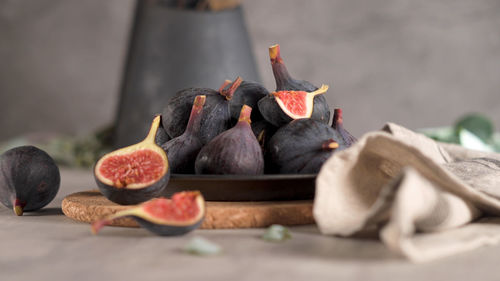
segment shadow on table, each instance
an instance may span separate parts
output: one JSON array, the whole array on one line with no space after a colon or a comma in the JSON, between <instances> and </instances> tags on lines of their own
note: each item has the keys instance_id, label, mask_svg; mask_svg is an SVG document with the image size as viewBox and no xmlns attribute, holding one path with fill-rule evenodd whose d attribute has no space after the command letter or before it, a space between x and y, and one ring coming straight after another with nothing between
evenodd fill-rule
<instances>
[{"instance_id":1,"label":"shadow on table","mask_svg":"<svg viewBox=\"0 0 500 281\"><path fill-rule=\"evenodd\" d=\"M295 255L299 252L301 256L307 256L307 258L324 260L325 259L342 260L344 261L351 260L373 262L377 262L389 260L402 260L400 256L392 252L378 239L378 235L376 230L359 233L352 237L342 237L327 235L322 235L319 230L315 225L295 227L291 228L293 238L282 243L289 245L286 247L281 247L277 250L282 254L289 255Z\"/></svg>"},{"instance_id":2,"label":"shadow on table","mask_svg":"<svg viewBox=\"0 0 500 281\"><path fill-rule=\"evenodd\" d=\"M35 211L25 212L24 211L23 216L57 216L64 215L61 208L45 208Z\"/></svg>"}]
</instances>

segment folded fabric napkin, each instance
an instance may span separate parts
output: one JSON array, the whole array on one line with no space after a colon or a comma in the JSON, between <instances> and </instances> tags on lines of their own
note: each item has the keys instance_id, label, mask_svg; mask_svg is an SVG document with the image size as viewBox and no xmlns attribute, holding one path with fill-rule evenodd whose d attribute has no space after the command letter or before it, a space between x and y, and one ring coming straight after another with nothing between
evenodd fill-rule
<instances>
[{"instance_id":1,"label":"folded fabric napkin","mask_svg":"<svg viewBox=\"0 0 500 281\"><path fill-rule=\"evenodd\" d=\"M352 236L364 231L376 229L383 243L390 249L399 253L416 262L428 261L479 247L486 244L492 244L500 242L500 218L494 218L500 215L500 154L474 151L456 145L440 143L395 124L388 123L381 131L366 134L348 149L335 153L323 166L317 178L314 206L314 216L321 233L329 235Z\"/></svg>"}]
</instances>

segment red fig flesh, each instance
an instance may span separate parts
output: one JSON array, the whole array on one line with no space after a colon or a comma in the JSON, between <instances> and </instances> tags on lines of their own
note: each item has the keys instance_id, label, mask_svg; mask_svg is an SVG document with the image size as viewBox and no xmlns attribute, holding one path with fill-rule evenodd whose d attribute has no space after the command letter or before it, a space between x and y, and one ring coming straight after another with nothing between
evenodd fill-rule
<instances>
[{"instance_id":1,"label":"red fig flesh","mask_svg":"<svg viewBox=\"0 0 500 281\"><path fill-rule=\"evenodd\" d=\"M173 195L171 199L163 198L159 198L153 199L133 208L118 212L101 220L96 221L91 224L92 233L97 234L103 226L109 225L115 220L125 217L132 217L144 228L158 235L167 236L182 235L199 227L203 220L205 213L205 202L200 192L196 191L191 191L187 192L180 192Z\"/></svg>"},{"instance_id":2,"label":"red fig flesh","mask_svg":"<svg viewBox=\"0 0 500 281\"><path fill-rule=\"evenodd\" d=\"M98 187L105 197L116 203L126 205L135 204L146 201L159 195L167 185L170 177L170 171L168 159L166 153L155 142L157 131L161 120L160 116L156 116L153 121L149 132L147 136L142 142L110 152L98 160L94 168L94 174Z\"/></svg>"}]
</instances>

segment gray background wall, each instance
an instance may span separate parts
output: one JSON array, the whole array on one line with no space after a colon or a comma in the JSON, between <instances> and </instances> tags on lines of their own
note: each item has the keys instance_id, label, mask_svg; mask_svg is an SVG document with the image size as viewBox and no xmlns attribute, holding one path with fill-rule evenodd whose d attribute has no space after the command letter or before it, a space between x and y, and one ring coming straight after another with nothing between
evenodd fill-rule
<instances>
[{"instance_id":1,"label":"gray background wall","mask_svg":"<svg viewBox=\"0 0 500 281\"><path fill-rule=\"evenodd\" d=\"M447 0L425 1L397 0L392 1L372 0L333 1L329 0L255 0L244 2L245 13L257 63L264 84L270 89L275 88L267 52L268 45L280 42L283 56L291 73L296 77L308 80L316 84L326 83L332 86L328 98L331 106L344 108L345 125L357 136L367 131L380 128L385 122L392 121L414 128L447 125L466 112L480 111L487 114L500 126L500 5L500 1L488 0ZM43 131L56 131L66 133L86 133L113 121L117 105L121 75L134 2L130 0L85 1L69 0L0 0L0 140L28 132Z\"/></svg>"}]
</instances>

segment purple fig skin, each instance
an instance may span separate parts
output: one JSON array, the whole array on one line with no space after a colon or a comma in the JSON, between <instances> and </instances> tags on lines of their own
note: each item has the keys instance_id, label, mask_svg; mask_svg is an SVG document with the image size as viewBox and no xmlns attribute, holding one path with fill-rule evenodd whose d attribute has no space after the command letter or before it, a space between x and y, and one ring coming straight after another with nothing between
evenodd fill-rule
<instances>
[{"instance_id":1,"label":"purple fig skin","mask_svg":"<svg viewBox=\"0 0 500 281\"><path fill-rule=\"evenodd\" d=\"M334 115L332 123L332 127L336 132L337 136L334 138L339 140L339 143L341 143L346 146L350 146L351 145L357 141L357 139L348 132L343 126L343 124L342 109L338 108L337 108L335 109L334 110Z\"/></svg>"},{"instance_id":2,"label":"purple fig skin","mask_svg":"<svg viewBox=\"0 0 500 281\"><path fill-rule=\"evenodd\" d=\"M264 120L261 120L256 122L252 122L251 127L253 132L259 143L263 149L264 150L267 144L270 139L278 129L278 128L274 126L268 122Z\"/></svg>"},{"instance_id":3,"label":"purple fig skin","mask_svg":"<svg viewBox=\"0 0 500 281\"><path fill-rule=\"evenodd\" d=\"M162 123L160 123L160 125L157 131L155 138L155 143L160 146L167 142L171 139L164 129ZM164 118L162 117L161 117L162 119Z\"/></svg>"},{"instance_id":4,"label":"purple fig skin","mask_svg":"<svg viewBox=\"0 0 500 281\"><path fill-rule=\"evenodd\" d=\"M242 106L247 105L253 108L257 108L257 104L259 100L268 95L269 95L269 91L265 87L260 84L256 82L247 81L243 81L239 87L235 90L233 97L230 101L231 115L233 120L238 120ZM259 110L253 110L251 116L251 120L254 122L264 119L260 113Z\"/></svg>"},{"instance_id":5,"label":"purple fig skin","mask_svg":"<svg viewBox=\"0 0 500 281\"><path fill-rule=\"evenodd\" d=\"M55 197L59 189L60 183L60 174L59 169L52 158L44 151L32 146L21 146L9 150L0 156L0 202L7 207L12 208L17 215L22 215L24 211L34 211L42 208L51 202Z\"/></svg>"},{"instance_id":6,"label":"purple fig skin","mask_svg":"<svg viewBox=\"0 0 500 281\"><path fill-rule=\"evenodd\" d=\"M293 121L279 129L271 139L268 146L272 170L284 174L294 174L299 173L303 174L318 173L324 162L330 157L332 153L345 149L350 147L337 139L338 135L335 130L328 125L316 120L310 119L299 119Z\"/></svg>"},{"instance_id":7,"label":"purple fig skin","mask_svg":"<svg viewBox=\"0 0 500 281\"><path fill-rule=\"evenodd\" d=\"M231 100L235 90L237 89L242 81L239 76L227 90L217 91L206 88L190 88L179 91L167 104L163 111L162 125L169 136L172 138L178 137L185 131L194 99L198 95L205 95L206 97L200 131L199 132L199 137L203 144L207 143L216 136L221 133L230 128L231 124L231 117L229 101Z\"/></svg>"},{"instance_id":8,"label":"purple fig skin","mask_svg":"<svg viewBox=\"0 0 500 281\"><path fill-rule=\"evenodd\" d=\"M196 159L195 166L195 170L196 174L230 174L253 175L263 174L264 170L264 163L263 154L259 144L252 131L250 124L250 117L252 109L244 104L242 109L238 123L232 128L216 137L201 149Z\"/></svg>"},{"instance_id":9,"label":"purple fig skin","mask_svg":"<svg viewBox=\"0 0 500 281\"><path fill-rule=\"evenodd\" d=\"M281 57L279 44L269 47L269 52L272 68L276 83L276 91L288 90L312 92L319 88L306 80L298 80L291 77ZM258 108L264 118L269 122L275 126L280 127L288 123L293 120L281 110L273 95L267 95L258 102ZM317 95L314 99L313 112L310 118L324 123L328 123L330 119L330 110L325 95Z\"/></svg>"},{"instance_id":10,"label":"purple fig skin","mask_svg":"<svg viewBox=\"0 0 500 281\"><path fill-rule=\"evenodd\" d=\"M182 135L171 140L162 145L161 146L167 154L169 160L171 172L179 174L194 174L194 163L199 152L203 145L198 136L198 131L200 130L203 107L206 100L206 96L196 96L193 105L188 123L185 131Z\"/></svg>"}]
</instances>

